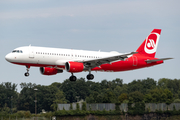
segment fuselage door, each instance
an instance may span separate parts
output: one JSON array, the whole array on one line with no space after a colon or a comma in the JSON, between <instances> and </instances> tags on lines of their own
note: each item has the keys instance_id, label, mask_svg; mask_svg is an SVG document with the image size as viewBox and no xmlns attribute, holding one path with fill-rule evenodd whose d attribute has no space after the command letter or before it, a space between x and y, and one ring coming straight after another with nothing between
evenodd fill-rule
<instances>
[{"instance_id":1,"label":"fuselage door","mask_svg":"<svg viewBox=\"0 0 180 120\"><path fill-rule=\"evenodd\" d=\"M29 58L34 58L34 51L32 47L30 45L29 47Z\"/></svg>"},{"instance_id":2,"label":"fuselage door","mask_svg":"<svg viewBox=\"0 0 180 120\"><path fill-rule=\"evenodd\" d=\"M137 66L138 60L137 62L137 57L134 55L132 56L133 60L133 66Z\"/></svg>"}]
</instances>

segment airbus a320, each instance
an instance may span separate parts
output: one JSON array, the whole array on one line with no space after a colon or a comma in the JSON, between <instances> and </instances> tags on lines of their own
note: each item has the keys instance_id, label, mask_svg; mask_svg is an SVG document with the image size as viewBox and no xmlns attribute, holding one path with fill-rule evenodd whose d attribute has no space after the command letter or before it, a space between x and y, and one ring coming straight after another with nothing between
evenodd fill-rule
<instances>
[{"instance_id":1,"label":"airbus a320","mask_svg":"<svg viewBox=\"0 0 180 120\"><path fill-rule=\"evenodd\" d=\"M171 58L155 58L155 56L161 32L161 29L154 29L139 47L136 51L128 53L121 53L113 51L113 52L90 51L83 50L65 49L55 48L41 47L29 46L19 47L15 49L10 53L5 56L5 59L9 62L14 64L26 66L27 70L27 72L23 75L28 76L29 76L29 70L31 66L36 67L40 67L40 70L41 74L46 75L54 75L58 73L62 73L65 70L71 73L70 80L71 81L76 81L76 76L74 76L74 73L85 71L88 71L87 79L90 80L94 79L94 75L90 72L92 71L115 72L133 70L156 65L161 64L165 61L163 60L173 59Z\"/></svg>"}]
</instances>

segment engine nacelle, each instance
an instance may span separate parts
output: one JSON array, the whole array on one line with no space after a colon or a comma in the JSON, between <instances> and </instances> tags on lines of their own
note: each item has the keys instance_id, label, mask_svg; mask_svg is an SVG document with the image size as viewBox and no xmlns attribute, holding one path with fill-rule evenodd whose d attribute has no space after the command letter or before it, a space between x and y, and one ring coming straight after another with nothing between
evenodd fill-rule
<instances>
[{"instance_id":1,"label":"engine nacelle","mask_svg":"<svg viewBox=\"0 0 180 120\"><path fill-rule=\"evenodd\" d=\"M84 67L83 63L77 62L66 62L65 65L65 69L69 72L75 73L78 72L82 72L84 68Z\"/></svg>"},{"instance_id":2,"label":"engine nacelle","mask_svg":"<svg viewBox=\"0 0 180 120\"><path fill-rule=\"evenodd\" d=\"M55 69L57 68L44 67L40 67L40 70L41 74L46 75L54 75L58 73L62 73L63 71L64 70Z\"/></svg>"}]
</instances>

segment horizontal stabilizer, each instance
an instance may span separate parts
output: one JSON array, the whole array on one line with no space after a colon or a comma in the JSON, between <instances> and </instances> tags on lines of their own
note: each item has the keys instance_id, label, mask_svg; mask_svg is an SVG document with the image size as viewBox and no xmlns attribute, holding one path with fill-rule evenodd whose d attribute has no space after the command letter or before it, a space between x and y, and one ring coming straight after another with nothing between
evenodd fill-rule
<instances>
[{"instance_id":1,"label":"horizontal stabilizer","mask_svg":"<svg viewBox=\"0 0 180 120\"><path fill-rule=\"evenodd\" d=\"M155 59L151 60L146 60L147 63L153 63L154 62L166 60L172 59L174 58L163 58L159 59Z\"/></svg>"}]
</instances>

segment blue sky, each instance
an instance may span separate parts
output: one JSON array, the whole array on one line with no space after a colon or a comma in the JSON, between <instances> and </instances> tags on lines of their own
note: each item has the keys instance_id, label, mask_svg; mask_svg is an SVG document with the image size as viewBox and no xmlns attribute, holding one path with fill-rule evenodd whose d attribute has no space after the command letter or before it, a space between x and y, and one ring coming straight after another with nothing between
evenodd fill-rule
<instances>
[{"instance_id":1,"label":"blue sky","mask_svg":"<svg viewBox=\"0 0 180 120\"><path fill-rule=\"evenodd\" d=\"M80 0L73 1L73 0L66 1L58 0L49 1L51 0L4 0L0 0L0 62L1 70L0 68L1 77L0 82L10 82L19 84L22 82L30 82L45 85L49 85L54 82L62 82L66 79L68 79L71 74L66 72L52 76L44 76L39 73L39 68L33 67L30 70L30 77L23 77L26 70L25 66L20 66L8 63L3 57L15 48L22 46L27 46L30 44L33 46L39 46L90 50L97 51L101 50L106 52L113 51L117 51L121 53L135 51L153 29L156 28L162 29L161 35L156 55L159 58L172 57L176 59L165 61L165 63L157 66L136 70L123 72L111 73L93 72L96 78L92 81L99 82L105 79L110 80L118 78L123 79L124 83L128 83L136 79L145 79L149 77L153 78L158 81L158 79L163 78L180 79L180 74L179 70L180 66L179 60L180 44L179 36L180 26L180 9L179 7L180 1L176 0L151 0L147 1L141 0L86 0L88 1ZM75 74L78 78L87 76L87 71L82 73ZM18 91L21 91L20 86L18 86Z\"/></svg>"}]
</instances>

